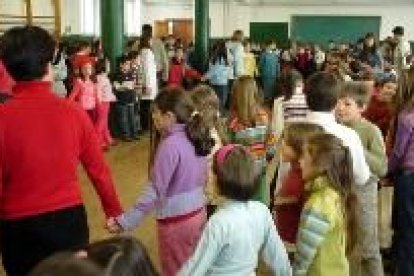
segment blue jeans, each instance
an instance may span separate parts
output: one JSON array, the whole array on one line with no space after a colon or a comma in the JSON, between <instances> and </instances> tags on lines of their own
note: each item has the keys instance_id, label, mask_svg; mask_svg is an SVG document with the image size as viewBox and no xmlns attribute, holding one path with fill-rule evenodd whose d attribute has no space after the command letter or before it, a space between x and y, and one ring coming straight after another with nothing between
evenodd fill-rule
<instances>
[{"instance_id":1,"label":"blue jeans","mask_svg":"<svg viewBox=\"0 0 414 276\"><path fill-rule=\"evenodd\" d=\"M228 99L228 86L226 85L212 85L220 101L220 113L224 115L226 103Z\"/></svg>"},{"instance_id":2,"label":"blue jeans","mask_svg":"<svg viewBox=\"0 0 414 276\"><path fill-rule=\"evenodd\" d=\"M399 172L396 177L395 190L396 208L398 224L397 231L397 276L405 276L414 275L414 171L409 172L405 172Z\"/></svg>"}]
</instances>

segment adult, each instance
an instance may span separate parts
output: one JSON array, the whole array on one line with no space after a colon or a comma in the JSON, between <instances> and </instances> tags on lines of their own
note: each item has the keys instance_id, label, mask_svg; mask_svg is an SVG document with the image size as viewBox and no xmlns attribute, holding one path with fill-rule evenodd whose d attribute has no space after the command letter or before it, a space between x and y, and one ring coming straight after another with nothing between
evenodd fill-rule
<instances>
[{"instance_id":1,"label":"adult","mask_svg":"<svg viewBox=\"0 0 414 276\"><path fill-rule=\"evenodd\" d=\"M166 51L164 43L159 39L153 37L153 31L152 26L148 24L144 24L142 27L142 38L146 39L150 39L152 44L151 46L154 56L155 59L157 72L158 80L161 80L165 82L168 80L169 68L169 60Z\"/></svg>"},{"instance_id":2,"label":"adult","mask_svg":"<svg viewBox=\"0 0 414 276\"><path fill-rule=\"evenodd\" d=\"M228 42L227 47L232 57L233 65L233 69L234 79L236 79L244 74L244 48L242 44L244 37L243 31L241 30L237 30L235 31L234 31L233 35L230 41Z\"/></svg>"},{"instance_id":3,"label":"adult","mask_svg":"<svg viewBox=\"0 0 414 276\"><path fill-rule=\"evenodd\" d=\"M13 88L13 98L0 107L0 231L2 259L7 275L14 276L25 276L39 261L58 251L84 248L88 243L89 237L86 214L77 177L77 168L81 161L99 196L105 213L108 218L121 214L121 209L109 169L105 162L95 129L84 111L76 105L56 96L52 90L52 62L55 50L55 41L45 29L33 26L13 27L4 34L0 48L1 57L7 70L17 83Z\"/></svg>"},{"instance_id":4,"label":"adult","mask_svg":"<svg viewBox=\"0 0 414 276\"><path fill-rule=\"evenodd\" d=\"M393 56L393 63L397 72L399 72L404 69L408 69L410 65L407 61L407 60L411 53L411 50L409 42L404 38L404 28L401 26L396 26L393 30L393 39L394 43L393 52L392 58Z\"/></svg>"}]
</instances>

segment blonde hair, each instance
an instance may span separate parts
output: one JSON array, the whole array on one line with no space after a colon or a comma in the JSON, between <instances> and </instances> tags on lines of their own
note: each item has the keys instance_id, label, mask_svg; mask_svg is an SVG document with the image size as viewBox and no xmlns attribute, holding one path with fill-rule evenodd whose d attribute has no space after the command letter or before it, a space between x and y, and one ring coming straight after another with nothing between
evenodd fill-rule
<instances>
[{"instance_id":1,"label":"blonde hair","mask_svg":"<svg viewBox=\"0 0 414 276\"><path fill-rule=\"evenodd\" d=\"M256 116L258 112L260 107L260 103L259 90L255 81L252 77L248 76L241 76L234 82L232 90L231 109L232 114L238 118L242 124L248 127L253 127L256 123Z\"/></svg>"}]
</instances>

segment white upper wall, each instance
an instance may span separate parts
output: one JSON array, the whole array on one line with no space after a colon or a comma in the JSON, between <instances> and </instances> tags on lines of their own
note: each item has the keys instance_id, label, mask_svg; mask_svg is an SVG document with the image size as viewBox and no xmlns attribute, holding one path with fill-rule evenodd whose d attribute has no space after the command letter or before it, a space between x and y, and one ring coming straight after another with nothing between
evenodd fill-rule
<instances>
[{"instance_id":1,"label":"white upper wall","mask_svg":"<svg viewBox=\"0 0 414 276\"><path fill-rule=\"evenodd\" d=\"M381 16L382 20L381 26L380 37L382 39L390 35L394 26L400 25L405 27L407 39L414 41L414 23L413 19L414 9L414 4L396 5L370 5L370 6L358 4L352 5L307 5L307 6L282 4L284 5L244 5L231 1L224 1L220 2L210 2L211 37L223 37L230 36L233 30L238 29L242 29L249 36L249 22L290 22L291 15L350 15ZM167 18L192 18L194 13L194 9L192 5L188 3L180 3L169 4L165 3L148 3L143 6L143 23L153 23L154 20L159 20Z\"/></svg>"}]
</instances>

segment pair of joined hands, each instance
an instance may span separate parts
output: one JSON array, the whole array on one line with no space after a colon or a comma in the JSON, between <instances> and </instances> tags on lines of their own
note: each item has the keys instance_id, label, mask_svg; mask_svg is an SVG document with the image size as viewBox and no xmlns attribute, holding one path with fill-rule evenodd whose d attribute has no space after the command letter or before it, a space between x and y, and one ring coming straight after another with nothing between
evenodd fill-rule
<instances>
[{"instance_id":1,"label":"pair of joined hands","mask_svg":"<svg viewBox=\"0 0 414 276\"><path fill-rule=\"evenodd\" d=\"M105 228L112 234L119 234L124 231L120 225L116 220L114 217L110 217L109 219L108 217Z\"/></svg>"}]
</instances>

